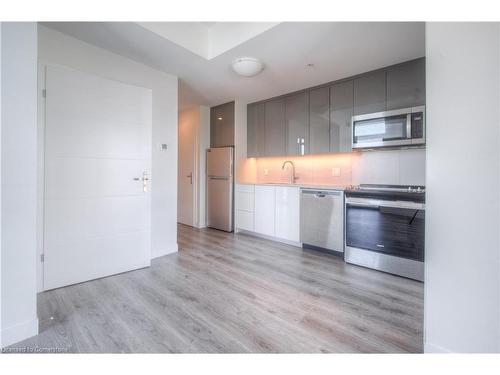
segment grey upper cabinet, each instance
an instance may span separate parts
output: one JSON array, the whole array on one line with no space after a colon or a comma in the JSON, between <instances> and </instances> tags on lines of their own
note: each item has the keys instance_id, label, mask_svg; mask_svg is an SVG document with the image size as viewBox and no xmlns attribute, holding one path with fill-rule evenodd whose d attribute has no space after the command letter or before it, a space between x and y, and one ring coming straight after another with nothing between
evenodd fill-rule
<instances>
[{"instance_id":1,"label":"grey upper cabinet","mask_svg":"<svg viewBox=\"0 0 500 375\"><path fill-rule=\"evenodd\" d=\"M234 102L228 103L211 108L210 115L210 146L215 147L234 146Z\"/></svg>"},{"instance_id":2,"label":"grey upper cabinet","mask_svg":"<svg viewBox=\"0 0 500 375\"><path fill-rule=\"evenodd\" d=\"M276 156L327 153L328 152L352 152L352 116L417 106L425 104L425 57L332 83L327 86L312 88L303 92L290 94L261 103L248 104L248 156Z\"/></svg>"},{"instance_id":3,"label":"grey upper cabinet","mask_svg":"<svg viewBox=\"0 0 500 375\"><path fill-rule=\"evenodd\" d=\"M285 113L285 103L284 99L275 99L265 103L265 156L281 156L286 155L286 136Z\"/></svg>"},{"instance_id":4,"label":"grey upper cabinet","mask_svg":"<svg viewBox=\"0 0 500 375\"><path fill-rule=\"evenodd\" d=\"M353 114L353 80L349 80L330 86L330 152L348 152L352 151L352 147L351 138L352 134L351 121Z\"/></svg>"},{"instance_id":5,"label":"grey upper cabinet","mask_svg":"<svg viewBox=\"0 0 500 375\"><path fill-rule=\"evenodd\" d=\"M288 155L303 155L308 153L309 135L309 97L307 92L305 92L286 97L285 102L285 116L287 140L286 149Z\"/></svg>"},{"instance_id":6,"label":"grey upper cabinet","mask_svg":"<svg viewBox=\"0 0 500 375\"><path fill-rule=\"evenodd\" d=\"M386 109L386 70L381 71L376 71L354 79L354 92L353 96L354 100L354 115L364 114L385 111Z\"/></svg>"},{"instance_id":7,"label":"grey upper cabinet","mask_svg":"<svg viewBox=\"0 0 500 375\"><path fill-rule=\"evenodd\" d=\"M265 107L264 103L250 104L247 109L247 157L254 157L265 156Z\"/></svg>"},{"instance_id":8,"label":"grey upper cabinet","mask_svg":"<svg viewBox=\"0 0 500 375\"><path fill-rule=\"evenodd\" d=\"M325 153L330 152L330 92L328 87L324 87L322 88L314 89L309 92L309 153L313 154L318 153ZM351 93L351 99L352 97L352 91Z\"/></svg>"},{"instance_id":9,"label":"grey upper cabinet","mask_svg":"<svg viewBox=\"0 0 500 375\"><path fill-rule=\"evenodd\" d=\"M387 73L387 110L399 109L404 108L425 105L425 59L421 58L410 62L394 66L388 68Z\"/></svg>"}]
</instances>

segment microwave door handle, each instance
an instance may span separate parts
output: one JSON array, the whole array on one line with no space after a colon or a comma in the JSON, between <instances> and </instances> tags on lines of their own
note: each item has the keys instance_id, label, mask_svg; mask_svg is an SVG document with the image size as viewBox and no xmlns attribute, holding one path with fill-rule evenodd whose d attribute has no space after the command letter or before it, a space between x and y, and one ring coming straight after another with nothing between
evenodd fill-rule
<instances>
[{"instance_id":1,"label":"microwave door handle","mask_svg":"<svg viewBox=\"0 0 500 375\"><path fill-rule=\"evenodd\" d=\"M412 122L411 113L408 113L407 116L406 129L407 135L407 139L411 139L412 135L412 125L411 120Z\"/></svg>"}]
</instances>

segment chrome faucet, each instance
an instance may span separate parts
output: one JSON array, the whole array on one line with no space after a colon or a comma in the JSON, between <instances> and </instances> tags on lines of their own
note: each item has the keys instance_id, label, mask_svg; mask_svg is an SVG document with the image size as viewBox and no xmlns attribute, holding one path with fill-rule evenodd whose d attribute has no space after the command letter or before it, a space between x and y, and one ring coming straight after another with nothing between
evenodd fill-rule
<instances>
[{"instance_id":1,"label":"chrome faucet","mask_svg":"<svg viewBox=\"0 0 500 375\"><path fill-rule=\"evenodd\" d=\"M291 184L295 184L295 183L298 178L295 174L295 166L293 162L289 160L288 160L284 162L282 166L282 170L284 170L287 163L289 163L290 164L292 168L291 171L290 182Z\"/></svg>"}]
</instances>

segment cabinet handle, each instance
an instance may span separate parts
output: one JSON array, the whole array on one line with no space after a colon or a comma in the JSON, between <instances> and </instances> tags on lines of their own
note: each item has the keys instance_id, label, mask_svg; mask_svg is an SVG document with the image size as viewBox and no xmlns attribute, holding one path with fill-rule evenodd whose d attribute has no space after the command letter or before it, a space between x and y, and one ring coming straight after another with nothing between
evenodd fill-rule
<instances>
[{"instance_id":1,"label":"cabinet handle","mask_svg":"<svg viewBox=\"0 0 500 375\"><path fill-rule=\"evenodd\" d=\"M305 153L305 139L303 138L297 137L297 147L298 147L297 151L299 155L304 155Z\"/></svg>"}]
</instances>

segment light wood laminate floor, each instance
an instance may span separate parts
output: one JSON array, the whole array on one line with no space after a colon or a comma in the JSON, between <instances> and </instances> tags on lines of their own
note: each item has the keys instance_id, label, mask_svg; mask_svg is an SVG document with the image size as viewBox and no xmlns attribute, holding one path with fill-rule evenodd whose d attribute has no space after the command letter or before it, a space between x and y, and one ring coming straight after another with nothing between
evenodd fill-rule
<instances>
[{"instance_id":1,"label":"light wood laminate floor","mask_svg":"<svg viewBox=\"0 0 500 375\"><path fill-rule=\"evenodd\" d=\"M152 267L41 293L38 302L41 334L11 347L45 351L92 352L207 352L211 353L244 352L280 353L285 352L422 352L423 284L418 282L347 264L337 257L240 234L229 234L214 230L198 230L180 225L178 234L179 252L153 260Z\"/></svg>"}]
</instances>

